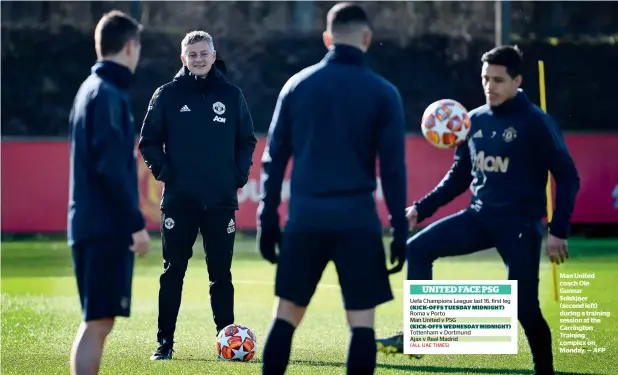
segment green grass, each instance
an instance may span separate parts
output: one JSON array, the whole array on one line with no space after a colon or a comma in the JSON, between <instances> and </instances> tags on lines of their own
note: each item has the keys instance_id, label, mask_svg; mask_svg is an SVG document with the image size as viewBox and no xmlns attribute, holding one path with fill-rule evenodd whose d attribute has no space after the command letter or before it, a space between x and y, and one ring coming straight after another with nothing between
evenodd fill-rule
<instances>
[{"instance_id":1,"label":"green grass","mask_svg":"<svg viewBox=\"0 0 618 375\"><path fill-rule=\"evenodd\" d=\"M208 298L208 282L202 250L197 245L186 276L184 294L177 328L175 361L152 362L147 359L155 347L157 308L158 276L162 268L159 243L156 239L153 250L146 258L137 260L131 319L119 319L106 347L101 373L118 375L159 374L171 375L182 374L260 374L260 362L265 334L270 322L274 299L272 283L275 268L256 255L253 239L240 239L237 243L237 254L233 267L236 290L236 321L251 327L258 337L258 354L251 363L234 363L217 361L215 351L215 332ZM47 241L27 242L2 243L2 349L2 373L6 375L17 374L67 374L70 347L81 318L69 250L64 243ZM334 268L329 267L301 325L295 336L288 374L344 374L348 335ZM426 356L418 361L402 356L386 356L379 353L376 374L531 374L531 358L525 337L520 327L518 355L440 355ZM551 267L545 260L542 265L540 293L542 309L553 331L556 368L563 374L617 375L618 320L615 315L603 319L587 337L606 349L605 353L579 355L558 353L560 307L553 299ZM595 273L596 277L587 291L590 300L599 304L599 310L618 313L618 296L613 279L618 268L618 241L574 240L570 242L572 258L568 263L559 267L559 271ZM435 279L505 279L505 268L494 250L463 257L440 260L435 265ZM378 308L376 332L380 337L402 329L402 288L404 276L403 272L390 278L397 300Z\"/></svg>"}]
</instances>

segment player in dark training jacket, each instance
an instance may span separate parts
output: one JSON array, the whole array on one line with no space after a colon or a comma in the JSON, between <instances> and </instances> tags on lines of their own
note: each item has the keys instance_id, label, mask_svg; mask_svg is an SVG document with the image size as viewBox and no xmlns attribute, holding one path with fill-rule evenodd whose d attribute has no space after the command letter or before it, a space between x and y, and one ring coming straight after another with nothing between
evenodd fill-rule
<instances>
[{"instance_id":1,"label":"player in dark training jacket","mask_svg":"<svg viewBox=\"0 0 618 375\"><path fill-rule=\"evenodd\" d=\"M390 272L399 272L402 268L409 223L405 216L406 178L404 147L404 115L400 96L396 88L367 67L364 56L372 38L369 23L362 7L349 4L337 4L328 14L324 43L329 50L322 61L299 72L284 85L278 100L269 133L269 140L262 159L262 200L258 211L260 252L267 260L277 264L275 293L278 298L276 315L265 342L263 357L263 375L283 374L288 366L293 335L301 320L327 264L332 260L337 268L351 335L347 364L348 374L372 374L376 364L376 347L374 329L374 307L393 299L382 240L382 228L373 194L376 187L376 159L379 155L382 183L394 233L391 245L391 261L397 265ZM278 209L286 165L293 156L291 192L285 233L281 235ZM274 251L279 244L279 255Z\"/></svg>"},{"instance_id":2,"label":"player in dark training jacket","mask_svg":"<svg viewBox=\"0 0 618 375\"><path fill-rule=\"evenodd\" d=\"M141 49L140 36L142 28L134 19L119 11L113 11L103 16L95 29L95 47L98 60L76 94L70 116L70 185L68 215L68 242L72 249L73 263L83 315L83 320L74 342L70 360L70 374L75 375L89 375L98 373L104 345L117 317L130 317L134 253L145 254L148 250L149 237L139 206L134 124L128 96L128 90L139 59Z\"/></svg>"},{"instance_id":3,"label":"player in dark training jacket","mask_svg":"<svg viewBox=\"0 0 618 375\"><path fill-rule=\"evenodd\" d=\"M494 48L483 56L482 80L488 104L471 111L471 127L467 141L456 149L454 165L436 188L408 209L407 214L413 226L431 216L440 208L461 194L470 186L473 196L469 208L433 223L410 239L407 244L408 280L432 280L432 264L438 258L467 254L496 247L508 270L508 280L518 280L518 317L527 337L533 359L536 375L554 375L551 332L541 312L538 296L539 276L543 230L542 220L546 212L546 181L550 171L557 185L556 205L546 242L546 255L553 261L561 263L568 257L567 244L569 224L580 182L578 173L558 127L551 117L530 101L519 87L522 80L523 59L517 48L508 46ZM378 347L385 352L403 352L403 334L378 341Z\"/></svg>"}]
</instances>

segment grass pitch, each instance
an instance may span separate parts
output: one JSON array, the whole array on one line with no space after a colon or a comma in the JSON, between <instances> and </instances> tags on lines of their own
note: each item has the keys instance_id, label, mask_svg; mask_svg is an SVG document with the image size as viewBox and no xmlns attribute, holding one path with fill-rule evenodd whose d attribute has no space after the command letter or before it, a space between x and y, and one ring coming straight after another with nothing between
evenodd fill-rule
<instances>
[{"instance_id":1,"label":"grass pitch","mask_svg":"<svg viewBox=\"0 0 618 375\"><path fill-rule=\"evenodd\" d=\"M148 359L156 344L158 278L162 268L159 239L153 241L154 249L145 259L137 259L131 319L119 319L106 346L101 373L119 375L158 374L170 375L189 374L259 374L264 339L272 314L274 268L255 253L254 239L239 237L233 269L236 291L236 321L253 329L258 338L258 352L252 363L231 363L217 360L215 352L215 331L209 302L208 281L200 240L196 242L195 251L187 272L177 330L175 360L154 362ZM70 348L80 319L80 312L69 249L64 242L40 241L2 242L1 274L2 288L1 361L3 375L46 375L67 374ZM559 272L576 272L595 273L595 278L585 292L591 302L598 302L598 310L612 312L586 336L605 352L582 354L560 354L560 306L553 298L551 265L546 261L542 264L540 292L542 309L553 331L556 368L563 374L618 375L618 296L613 279L618 269L618 241L571 239L570 244L572 259L558 268ZM295 337L288 374L344 374L348 337L336 274L330 265ZM376 374L532 374L531 358L526 340L520 327L519 355L432 355L416 361L403 356L386 356L379 353ZM436 279L505 279L505 268L494 249L477 254L440 260L434 266ZM403 329L402 309L404 269L402 273L392 276L391 283L396 293L396 300L378 308L376 332L381 337Z\"/></svg>"}]
</instances>

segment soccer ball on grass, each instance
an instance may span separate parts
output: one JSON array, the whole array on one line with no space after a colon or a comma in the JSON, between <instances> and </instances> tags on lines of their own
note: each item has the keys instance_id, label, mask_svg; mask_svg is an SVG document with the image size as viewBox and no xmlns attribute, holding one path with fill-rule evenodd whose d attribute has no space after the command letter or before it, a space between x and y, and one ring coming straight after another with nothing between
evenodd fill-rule
<instances>
[{"instance_id":1,"label":"soccer ball on grass","mask_svg":"<svg viewBox=\"0 0 618 375\"><path fill-rule=\"evenodd\" d=\"M257 339L253 332L248 327L238 324L230 324L220 331L217 337L216 346L216 351L219 358L224 360L248 362L254 357L257 349Z\"/></svg>"},{"instance_id":2,"label":"soccer ball on grass","mask_svg":"<svg viewBox=\"0 0 618 375\"><path fill-rule=\"evenodd\" d=\"M464 142L469 132L471 123L468 112L465 107L455 100L449 99L441 99L428 106L423 115L421 125L423 136L434 146L438 148L445 149L453 148Z\"/></svg>"}]
</instances>

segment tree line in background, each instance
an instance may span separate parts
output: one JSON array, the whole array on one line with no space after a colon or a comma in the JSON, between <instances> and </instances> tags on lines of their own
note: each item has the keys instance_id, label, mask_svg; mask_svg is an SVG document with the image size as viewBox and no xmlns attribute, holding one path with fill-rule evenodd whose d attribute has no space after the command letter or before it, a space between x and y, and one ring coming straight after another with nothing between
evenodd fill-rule
<instances>
[{"instance_id":1,"label":"tree line in background","mask_svg":"<svg viewBox=\"0 0 618 375\"><path fill-rule=\"evenodd\" d=\"M312 33L324 30L326 13L336 3L331 1L258 1L194 2L172 1L93 1L83 2L61 1L30 1L26 2L2 2L2 25L54 28L64 25L86 28L94 28L102 13L116 8L135 15L146 27L155 30L206 29L217 35L260 38L274 34L285 34L291 30ZM383 2L375 1L364 1L363 5L372 18L376 33L398 38L404 42L409 38L427 33L466 37L493 39L495 2L461 1L456 2L404 1ZM522 1L508 3L510 26L513 33L520 35L562 36L573 35L614 35L618 33L618 4L610 2L546 2Z\"/></svg>"},{"instance_id":2,"label":"tree line in background","mask_svg":"<svg viewBox=\"0 0 618 375\"><path fill-rule=\"evenodd\" d=\"M289 32L299 15L295 8L300 2L2 2L2 136L66 136L69 112L75 92L95 59L92 34L94 25L102 13L112 8L119 8L129 12L138 11L147 27L141 61L132 91L133 109L139 126L154 89L171 79L180 67L180 42L185 32L195 28L203 28L213 33L218 54L227 62L230 79L243 89L251 108L257 133L266 133L279 91L289 77L301 69L320 60L325 52L320 36L326 11L335 3L313 2L310 23L305 22L305 32ZM409 132L418 132L420 118L427 105L440 98L454 98L471 109L484 103L480 82L480 55L493 46L493 4L489 2L364 2L365 6L373 16L377 39L368 56L371 67L395 84L403 95ZM573 23L566 30L586 29L588 24L595 21L602 32L618 26L617 13L608 8L618 3L594 3L593 9L586 3L563 3L564 9L556 10L552 3L513 2L512 31L524 39L517 39L525 54L526 64L524 88L533 101L538 102L538 83L537 60L545 60L548 109L558 120L564 130L583 131L618 131L618 122L607 115L607 109L612 107L618 80L615 69L618 64L618 48L587 33L589 42L532 40L523 36L544 18L559 26L566 19Z\"/></svg>"}]
</instances>

